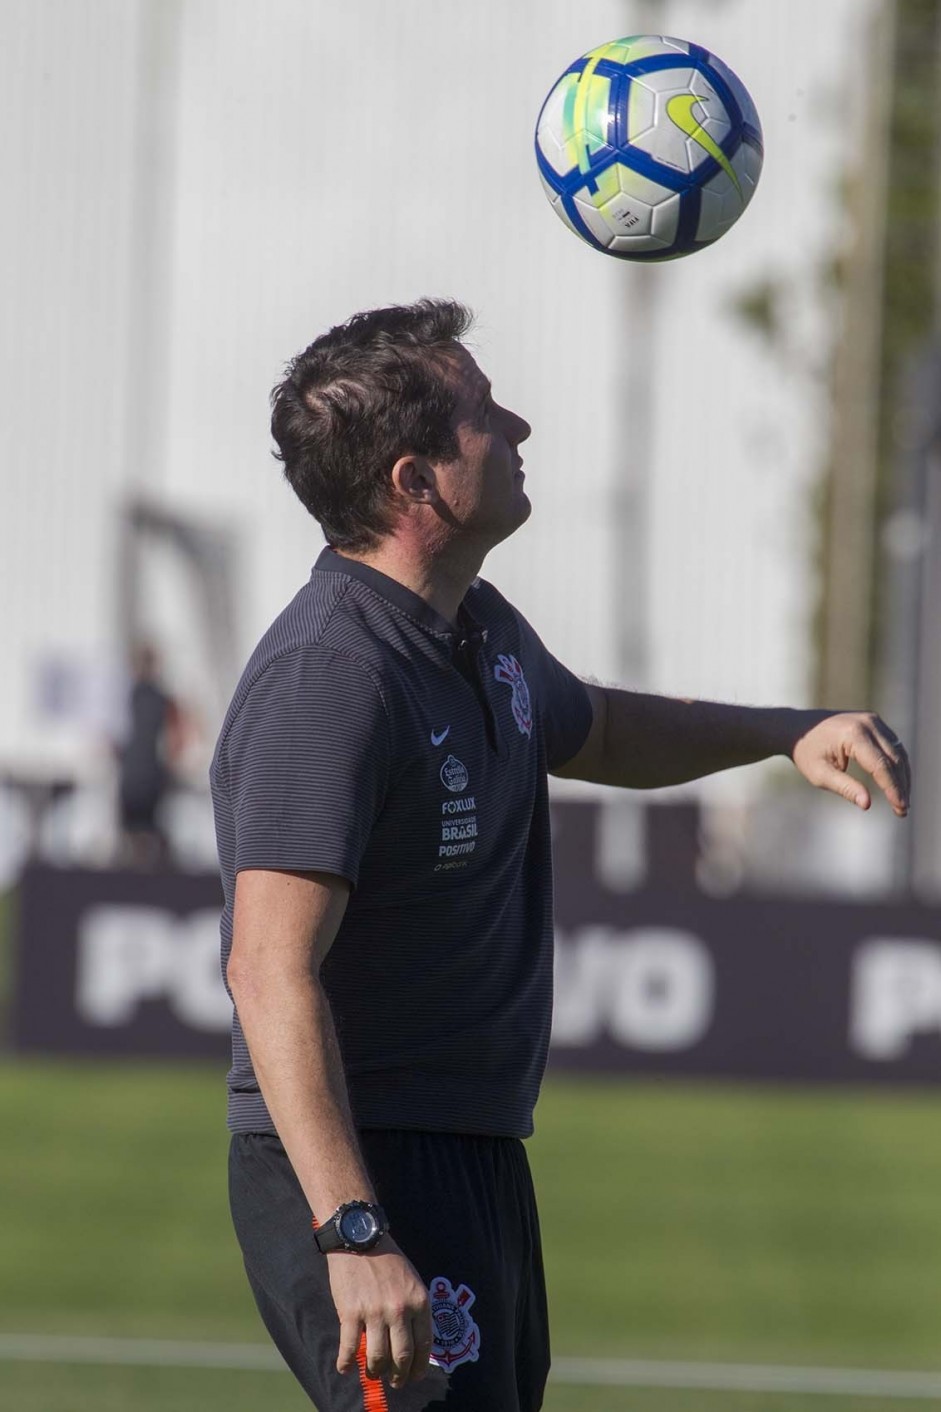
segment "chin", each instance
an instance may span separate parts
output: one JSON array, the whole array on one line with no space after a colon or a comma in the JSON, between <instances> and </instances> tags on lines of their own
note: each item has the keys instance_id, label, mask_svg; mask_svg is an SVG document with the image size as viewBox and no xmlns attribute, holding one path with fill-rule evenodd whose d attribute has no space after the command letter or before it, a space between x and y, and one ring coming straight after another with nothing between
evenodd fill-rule
<instances>
[{"instance_id":1,"label":"chin","mask_svg":"<svg viewBox=\"0 0 941 1412\"><path fill-rule=\"evenodd\" d=\"M529 518L532 512L532 506L529 498L522 494L515 506L512 516L508 515L495 530L495 534L492 542L494 546L504 541L513 535Z\"/></svg>"}]
</instances>

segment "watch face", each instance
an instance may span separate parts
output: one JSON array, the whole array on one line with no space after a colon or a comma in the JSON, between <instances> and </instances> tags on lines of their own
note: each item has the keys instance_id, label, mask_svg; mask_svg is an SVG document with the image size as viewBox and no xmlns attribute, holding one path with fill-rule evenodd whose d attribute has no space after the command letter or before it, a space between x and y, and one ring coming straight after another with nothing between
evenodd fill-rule
<instances>
[{"instance_id":1,"label":"watch face","mask_svg":"<svg viewBox=\"0 0 941 1412\"><path fill-rule=\"evenodd\" d=\"M378 1228L378 1222L372 1212L357 1207L344 1213L340 1220L340 1232L344 1240L353 1245L361 1245L369 1241L375 1234Z\"/></svg>"}]
</instances>

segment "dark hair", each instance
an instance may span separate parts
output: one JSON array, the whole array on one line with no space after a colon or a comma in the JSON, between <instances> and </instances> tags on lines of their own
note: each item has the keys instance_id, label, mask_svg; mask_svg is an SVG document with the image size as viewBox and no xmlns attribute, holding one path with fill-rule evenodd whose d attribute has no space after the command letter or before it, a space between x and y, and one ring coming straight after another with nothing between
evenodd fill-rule
<instances>
[{"instance_id":1,"label":"dark hair","mask_svg":"<svg viewBox=\"0 0 941 1412\"><path fill-rule=\"evenodd\" d=\"M457 440L452 424L457 395L446 379L441 355L467 332L474 318L469 310L455 301L423 299L415 304L362 312L318 338L288 364L284 379L273 388L271 430L279 449L273 455L284 464L284 475L308 511L320 522L329 544L350 550L365 549L390 530L394 522L391 468L400 456L413 453L444 461L457 457Z\"/></svg>"}]
</instances>

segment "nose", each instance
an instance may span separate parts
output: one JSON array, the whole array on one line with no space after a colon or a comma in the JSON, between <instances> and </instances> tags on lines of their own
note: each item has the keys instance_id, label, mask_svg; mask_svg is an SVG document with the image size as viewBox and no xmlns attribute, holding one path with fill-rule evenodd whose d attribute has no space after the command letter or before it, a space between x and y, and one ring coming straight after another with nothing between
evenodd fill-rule
<instances>
[{"instance_id":1,"label":"nose","mask_svg":"<svg viewBox=\"0 0 941 1412\"><path fill-rule=\"evenodd\" d=\"M528 439L532 431L531 425L522 417L512 412L508 413L511 429L508 433L509 440L516 446Z\"/></svg>"}]
</instances>

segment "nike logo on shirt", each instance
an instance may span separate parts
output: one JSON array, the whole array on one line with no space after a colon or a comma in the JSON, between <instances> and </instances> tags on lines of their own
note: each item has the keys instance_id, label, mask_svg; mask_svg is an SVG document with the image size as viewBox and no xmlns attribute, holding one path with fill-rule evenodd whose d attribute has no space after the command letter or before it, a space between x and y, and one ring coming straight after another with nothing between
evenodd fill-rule
<instances>
[{"instance_id":1,"label":"nike logo on shirt","mask_svg":"<svg viewBox=\"0 0 941 1412\"><path fill-rule=\"evenodd\" d=\"M437 747L443 743L450 731L450 726L446 726L442 732L438 733L432 727L431 736L431 741L432 745Z\"/></svg>"}]
</instances>

